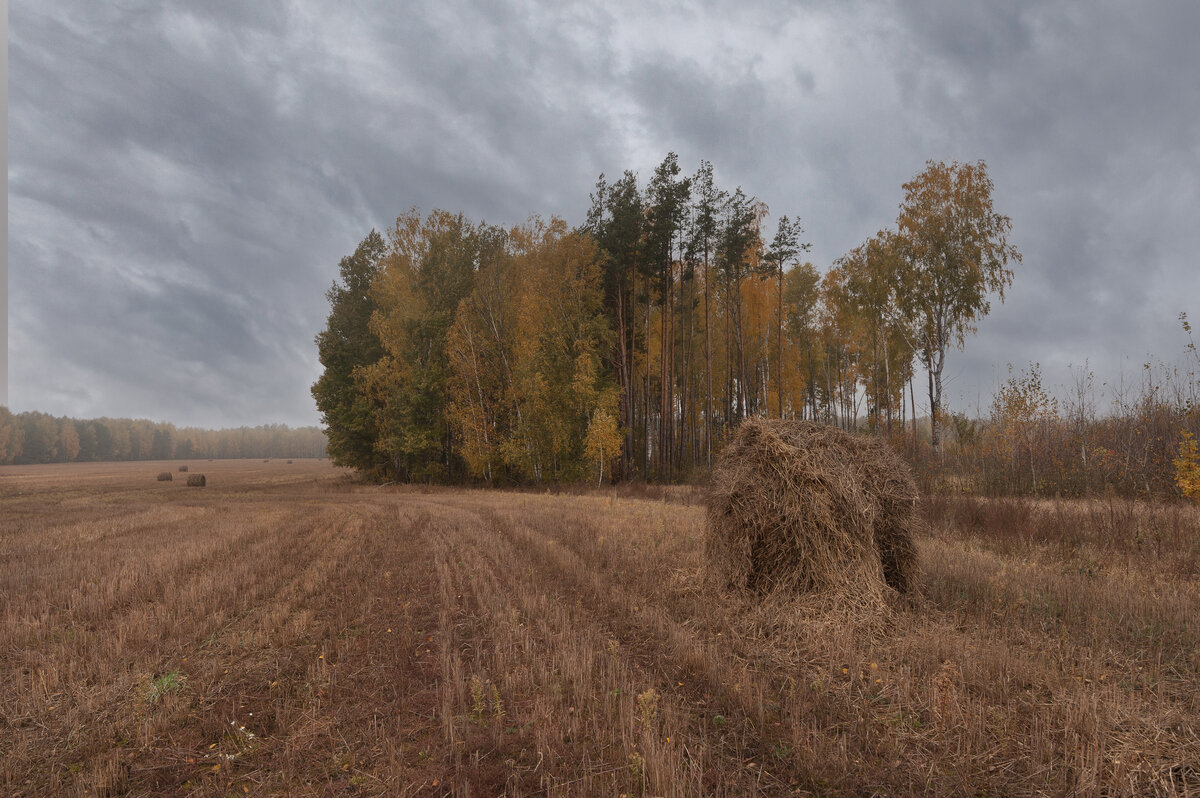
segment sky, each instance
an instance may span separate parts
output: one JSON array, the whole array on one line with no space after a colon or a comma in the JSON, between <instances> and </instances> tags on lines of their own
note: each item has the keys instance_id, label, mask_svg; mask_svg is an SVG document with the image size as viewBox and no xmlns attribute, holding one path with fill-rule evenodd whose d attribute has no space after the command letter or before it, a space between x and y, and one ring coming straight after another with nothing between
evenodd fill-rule
<instances>
[{"instance_id":1,"label":"sky","mask_svg":"<svg viewBox=\"0 0 1200 798\"><path fill-rule=\"evenodd\" d=\"M1086 364L1100 385L1137 378L1144 361L1179 362L1187 341L1177 315L1200 317L1200 4L1192 0L1013 2L983 0L691 3L311 2L185 2L134 0L9 0L8 58L8 406L77 417L125 416L212 427L319 421L309 388L320 372L313 340L329 312L324 295L342 258L372 229L384 230L409 208L459 210L472 219L511 226L536 213L582 223L597 176L633 169L645 179L670 150L688 173L709 159L722 187L741 186L777 213L801 218L819 270L895 220L905 184L931 160L987 161L996 211L1012 217L1011 240L1023 255L1010 290L946 366L946 398L953 409L984 412L1007 367L1040 363L1046 383L1065 386Z\"/></svg>"}]
</instances>

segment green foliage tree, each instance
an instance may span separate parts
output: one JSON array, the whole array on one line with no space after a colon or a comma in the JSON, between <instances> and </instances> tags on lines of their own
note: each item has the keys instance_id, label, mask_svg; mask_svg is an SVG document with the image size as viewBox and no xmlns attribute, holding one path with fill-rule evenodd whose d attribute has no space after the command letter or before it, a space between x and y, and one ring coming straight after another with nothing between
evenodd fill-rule
<instances>
[{"instance_id":1,"label":"green foliage tree","mask_svg":"<svg viewBox=\"0 0 1200 798\"><path fill-rule=\"evenodd\" d=\"M335 281L326 293L330 308L326 329L317 335L318 358L325 369L311 389L327 431L329 454L334 463L370 471L379 464L380 457L375 448L376 434L372 409L362 385L356 377L356 371L377 363L384 354L382 344L370 327L371 318L377 308L370 290L387 250L383 237L373 229L357 247L354 253L343 258L339 265L341 283Z\"/></svg>"},{"instance_id":2,"label":"green foliage tree","mask_svg":"<svg viewBox=\"0 0 1200 798\"><path fill-rule=\"evenodd\" d=\"M758 203L738 187L726 201L719 231L717 261L720 284L720 293L728 319L726 348L728 361L726 396L727 407L725 415L728 422L735 424L747 416L746 390L747 380L743 320L743 281L755 271L762 248L759 224Z\"/></svg>"},{"instance_id":3,"label":"green foliage tree","mask_svg":"<svg viewBox=\"0 0 1200 798\"><path fill-rule=\"evenodd\" d=\"M676 363L675 351L676 335L676 269L683 258L677 247L683 245L683 223L687 213L690 196L690 178L679 178L681 172L676 154L672 151L655 170L647 187L646 207L647 223L644 237L646 260L657 272L660 324L658 432L654 448L659 478L672 479L676 465L674 460Z\"/></svg>"},{"instance_id":4,"label":"green foliage tree","mask_svg":"<svg viewBox=\"0 0 1200 798\"><path fill-rule=\"evenodd\" d=\"M376 306L370 326L383 345L385 355L375 363L357 368L355 374L371 403L376 431L375 448L386 460L390 473L402 480L443 480L456 477L461 470L447 413L449 367L446 349L447 336L461 300L471 292L480 249L480 237L465 217L434 209L425 219L414 209L399 218L389 234L389 251L369 293Z\"/></svg>"},{"instance_id":5,"label":"green foliage tree","mask_svg":"<svg viewBox=\"0 0 1200 798\"><path fill-rule=\"evenodd\" d=\"M620 426L624 429L625 441L621 449L621 473L628 477L634 474L634 463L631 456L634 450L635 419L636 353L638 346L637 308L638 278L643 262L643 237L646 221L645 207L634 172L626 171L621 179L609 185L602 174L591 197L592 202L584 229L597 243L603 277L605 309L615 331L612 360L614 372L620 392Z\"/></svg>"},{"instance_id":6,"label":"green foliage tree","mask_svg":"<svg viewBox=\"0 0 1200 798\"><path fill-rule=\"evenodd\" d=\"M691 260L702 265L702 278L704 289L704 312L703 321L705 344L705 425L704 446L706 466L712 467L713 437L713 383L712 312L711 308L713 280L711 274L712 257L716 247L720 210L726 199L726 194L715 185L713 167L710 162L702 160L696 175L692 179L693 189L692 224L689 248Z\"/></svg>"}]
</instances>

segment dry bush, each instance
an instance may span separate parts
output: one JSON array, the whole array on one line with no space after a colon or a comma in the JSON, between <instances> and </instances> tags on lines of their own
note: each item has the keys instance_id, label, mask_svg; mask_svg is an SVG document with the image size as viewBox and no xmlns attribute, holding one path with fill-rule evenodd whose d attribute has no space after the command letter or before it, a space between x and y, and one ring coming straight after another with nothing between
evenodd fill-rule
<instances>
[{"instance_id":1,"label":"dry bush","mask_svg":"<svg viewBox=\"0 0 1200 798\"><path fill-rule=\"evenodd\" d=\"M187 479L187 486L192 487L206 487L206 477L202 474L190 474Z\"/></svg>"},{"instance_id":2,"label":"dry bush","mask_svg":"<svg viewBox=\"0 0 1200 798\"><path fill-rule=\"evenodd\" d=\"M714 467L707 496L706 554L711 575L723 586L760 593L782 589L802 594L820 592L882 598L887 587L906 594L915 584L916 489L909 470L884 442L806 421L753 420L743 424Z\"/></svg>"},{"instance_id":3,"label":"dry bush","mask_svg":"<svg viewBox=\"0 0 1200 798\"><path fill-rule=\"evenodd\" d=\"M170 471L160 472L157 476L157 481L173 481L173 477Z\"/></svg>"}]
</instances>

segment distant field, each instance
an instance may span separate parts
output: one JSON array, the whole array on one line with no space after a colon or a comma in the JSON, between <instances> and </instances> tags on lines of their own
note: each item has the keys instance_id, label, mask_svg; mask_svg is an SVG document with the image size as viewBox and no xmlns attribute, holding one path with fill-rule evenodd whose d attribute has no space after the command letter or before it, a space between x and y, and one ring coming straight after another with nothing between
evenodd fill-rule
<instances>
[{"instance_id":1,"label":"distant field","mask_svg":"<svg viewBox=\"0 0 1200 798\"><path fill-rule=\"evenodd\" d=\"M803 617L785 602L757 608L701 588L702 514L685 488L641 498L628 491L579 495L359 486L325 461L188 461L209 485L188 489L176 462L0 467L0 793L7 795L677 795L1200 795L1200 510L1113 502L1026 502L936 498L925 503L931 531L919 541L922 599L889 617L837 624Z\"/></svg>"}]
</instances>

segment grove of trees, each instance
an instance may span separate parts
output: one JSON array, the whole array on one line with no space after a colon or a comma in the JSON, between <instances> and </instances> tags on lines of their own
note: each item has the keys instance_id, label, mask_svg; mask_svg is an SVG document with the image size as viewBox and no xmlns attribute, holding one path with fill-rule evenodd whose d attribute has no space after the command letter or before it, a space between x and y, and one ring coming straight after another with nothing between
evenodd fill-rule
<instances>
[{"instance_id":1,"label":"grove of trees","mask_svg":"<svg viewBox=\"0 0 1200 798\"><path fill-rule=\"evenodd\" d=\"M986 164L932 163L906 186L896 229L880 231L822 273L803 257L809 249L799 217L781 214L771 226L768 205L742 190L719 187L711 163L686 176L671 152L643 184L632 170L611 181L601 174L582 225L535 217L511 229L471 221L457 213L408 211L383 236L373 230L340 266L340 279L329 289L330 322L316 340L324 372L313 388L335 461L393 479L514 483L618 479L679 480L708 467L722 440L747 416L805 418L881 432L915 429L914 365L926 366L935 448L940 440L941 376L949 346L959 345L1013 278L1008 265L1021 257L1007 239L1012 222L993 210Z\"/></svg>"},{"instance_id":2,"label":"grove of trees","mask_svg":"<svg viewBox=\"0 0 1200 798\"><path fill-rule=\"evenodd\" d=\"M288 428L285 424L215 430L176 427L172 424L141 419L71 419L34 411L15 414L0 406L0 465L104 461L283 457L306 458L325 456L325 433L317 427Z\"/></svg>"}]
</instances>

